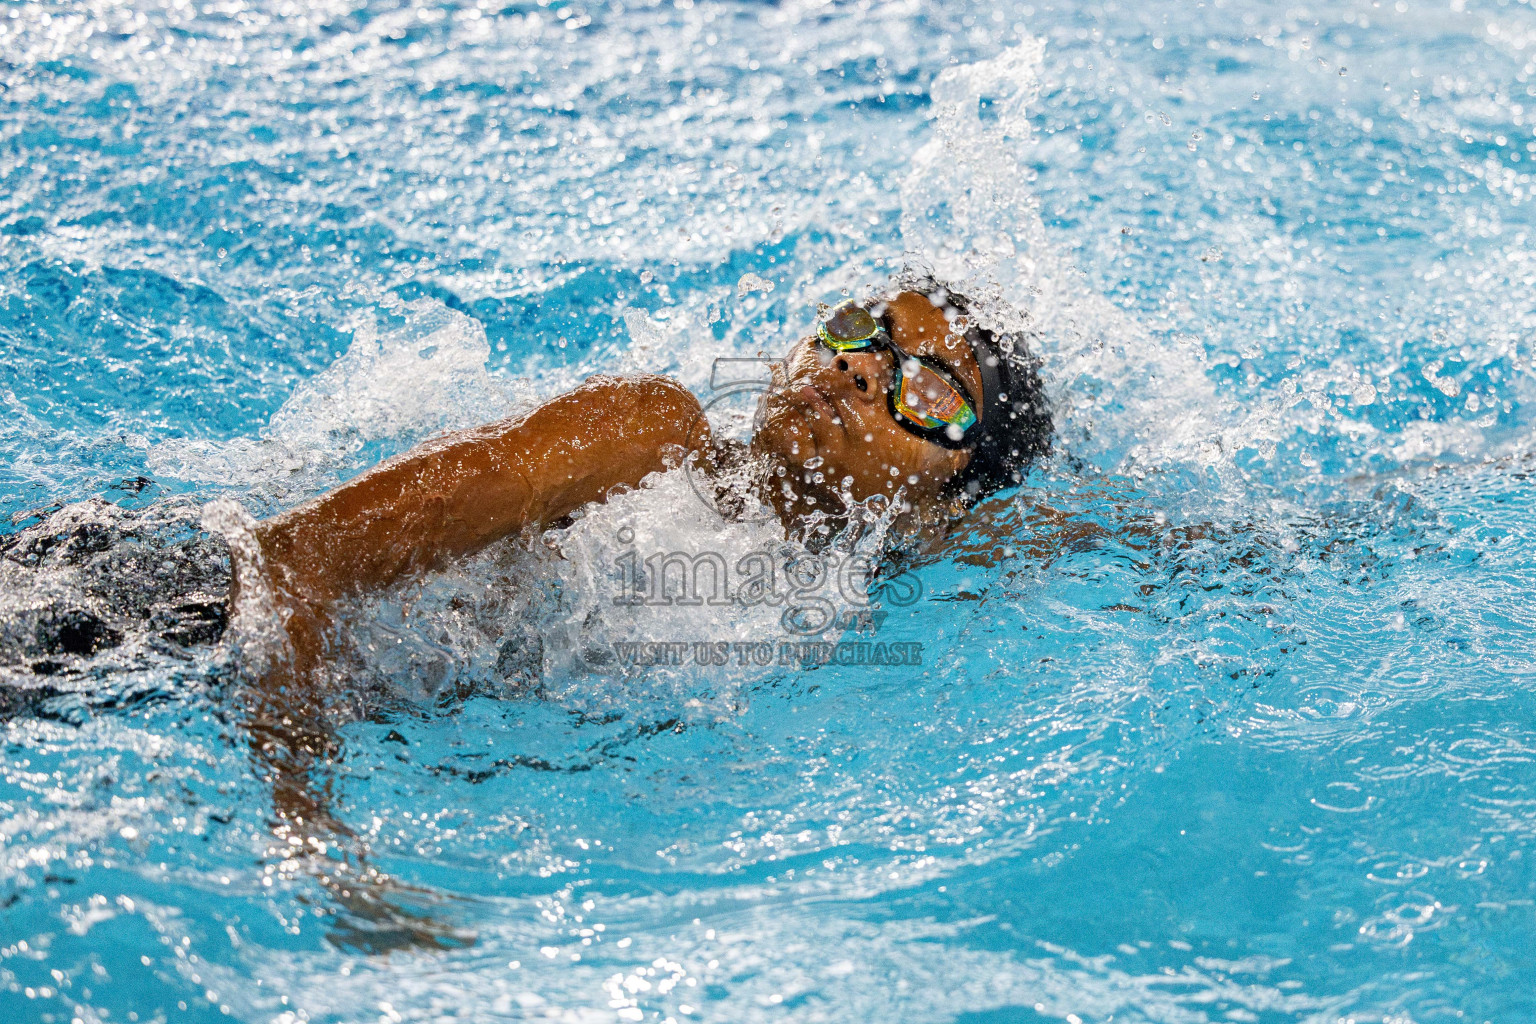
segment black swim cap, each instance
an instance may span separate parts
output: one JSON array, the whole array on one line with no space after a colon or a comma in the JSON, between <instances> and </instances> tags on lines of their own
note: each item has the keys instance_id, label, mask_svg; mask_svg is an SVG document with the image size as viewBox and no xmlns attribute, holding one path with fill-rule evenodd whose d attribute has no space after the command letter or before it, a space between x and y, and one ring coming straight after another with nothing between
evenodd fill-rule
<instances>
[{"instance_id":1,"label":"black swim cap","mask_svg":"<svg viewBox=\"0 0 1536 1024\"><path fill-rule=\"evenodd\" d=\"M1031 464L1049 453L1053 425L1036 364L1019 338L1008 355L1000 351L995 336L974 324L965 333L982 371L984 412L979 425L979 435L966 467L949 482L948 489L973 500L1020 483Z\"/></svg>"}]
</instances>

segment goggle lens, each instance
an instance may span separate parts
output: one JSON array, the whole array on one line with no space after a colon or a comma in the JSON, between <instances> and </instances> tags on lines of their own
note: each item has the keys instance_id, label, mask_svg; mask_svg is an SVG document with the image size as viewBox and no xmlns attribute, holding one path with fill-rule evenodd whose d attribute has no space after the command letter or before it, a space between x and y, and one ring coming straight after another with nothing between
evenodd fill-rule
<instances>
[{"instance_id":1,"label":"goggle lens","mask_svg":"<svg viewBox=\"0 0 1536 1024\"><path fill-rule=\"evenodd\" d=\"M900 387L897 399L897 409L903 416L928 429L955 425L963 432L977 421L974 412L966 398L939 375L914 360L907 360L902 367Z\"/></svg>"},{"instance_id":2,"label":"goggle lens","mask_svg":"<svg viewBox=\"0 0 1536 1024\"><path fill-rule=\"evenodd\" d=\"M853 303L845 303L834 310L817 328L823 341L837 351L850 351L866 348L881 330L880 324L869 311Z\"/></svg>"}]
</instances>

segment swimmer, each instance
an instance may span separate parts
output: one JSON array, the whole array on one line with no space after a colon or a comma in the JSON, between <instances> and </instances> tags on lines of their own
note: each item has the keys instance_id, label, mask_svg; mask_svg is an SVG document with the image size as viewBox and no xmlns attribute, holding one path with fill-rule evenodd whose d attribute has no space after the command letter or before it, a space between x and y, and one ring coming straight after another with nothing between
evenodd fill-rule
<instances>
[{"instance_id":1,"label":"swimmer","mask_svg":"<svg viewBox=\"0 0 1536 1024\"><path fill-rule=\"evenodd\" d=\"M713 439L697 399L679 382L661 376L596 377L523 417L452 433L420 446L307 503L255 526L259 554L237 559L232 601L260 585L285 619L290 648L283 671L303 676L324 657L333 608L342 598L386 587L523 531L547 527L620 486L633 487L683 452L707 472L749 458L758 468L755 490L791 532L819 512L836 519L850 504L878 497L897 503L909 532L935 532L986 496L1015 484L1049 448L1051 425L1039 378L1022 338L985 331L969 317L965 299L929 281L912 281L873 304L845 303L823 315L810 333L794 344L762 399L758 427L745 454Z\"/></svg>"}]
</instances>

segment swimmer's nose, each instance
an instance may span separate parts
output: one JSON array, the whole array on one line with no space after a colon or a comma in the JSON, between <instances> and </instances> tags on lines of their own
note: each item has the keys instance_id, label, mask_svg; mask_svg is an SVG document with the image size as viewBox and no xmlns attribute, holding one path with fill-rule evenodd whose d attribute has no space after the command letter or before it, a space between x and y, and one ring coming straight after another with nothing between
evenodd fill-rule
<instances>
[{"instance_id":1,"label":"swimmer's nose","mask_svg":"<svg viewBox=\"0 0 1536 1024\"><path fill-rule=\"evenodd\" d=\"M862 375L858 373L852 373L851 375L857 389L862 392L867 392L868 388L868 384L866 378ZM845 357L837 361L837 367L840 372L849 373L850 367Z\"/></svg>"},{"instance_id":2,"label":"swimmer's nose","mask_svg":"<svg viewBox=\"0 0 1536 1024\"><path fill-rule=\"evenodd\" d=\"M881 354L872 352L840 353L833 362L833 367L837 372L842 389L850 397L872 402L883 394L880 385L883 375Z\"/></svg>"}]
</instances>

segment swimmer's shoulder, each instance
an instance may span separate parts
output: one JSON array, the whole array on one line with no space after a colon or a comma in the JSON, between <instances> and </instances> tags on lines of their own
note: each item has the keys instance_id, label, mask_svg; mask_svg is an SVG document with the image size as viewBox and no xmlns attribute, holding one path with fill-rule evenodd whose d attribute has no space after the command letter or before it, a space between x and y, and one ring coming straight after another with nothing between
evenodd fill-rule
<instances>
[{"instance_id":1,"label":"swimmer's shoulder","mask_svg":"<svg viewBox=\"0 0 1536 1024\"><path fill-rule=\"evenodd\" d=\"M608 430L617 429L634 439L649 437L659 444L676 444L692 450L706 450L712 443L710 428L698 398L680 381L658 374L640 374L631 376L595 375L562 398L580 406L588 416L614 424Z\"/></svg>"},{"instance_id":2,"label":"swimmer's shoulder","mask_svg":"<svg viewBox=\"0 0 1536 1024\"><path fill-rule=\"evenodd\" d=\"M646 408L658 414L674 413L698 416L703 411L700 402L687 387L675 379L659 374L643 374L624 376L600 374L589 377L575 391L597 399L609 399Z\"/></svg>"}]
</instances>

